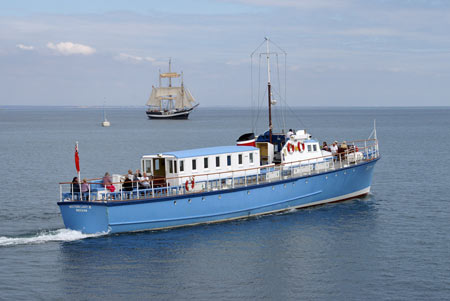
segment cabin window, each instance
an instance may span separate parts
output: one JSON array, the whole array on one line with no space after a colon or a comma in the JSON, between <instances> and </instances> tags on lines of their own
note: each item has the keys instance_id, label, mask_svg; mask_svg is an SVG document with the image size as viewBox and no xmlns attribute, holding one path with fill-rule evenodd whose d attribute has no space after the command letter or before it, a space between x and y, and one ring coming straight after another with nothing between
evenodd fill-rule
<instances>
[{"instance_id":1,"label":"cabin window","mask_svg":"<svg viewBox=\"0 0 450 301\"><path fill-rule=\"evenodd\" d=\"M171 173L172 175L173 171L173 161L172 160L168 160L169 168L169 173Z\"/></svg>"},{"instance_id":2,"label":"cabin window","mask_svg":"<svg viewBox=\"0 0 450 301\"><path fill-rule=\"evenodd\" d=\"M146 173L151 174L151 160L145 160L145 166L144 170Z\"/></svg>"},{"instance_id":3,"label":"cabin window","mask_svg":"<svg viewBox=\"0 0 450 301\"><path fill-rule=\"evenodd\" d=\"M311 146L309 143L307 146L308 152L311 152Z\"/></svg>"},{"instance_id":4,"label":"cabin window","mask_svg":"<svg viewBox=\"0 0 450 301\"><path fill-rule=\"evenodd\" d=\"M174 160L174 173L177 173L177 162L178 161Z\"/></svg>"},{"instance_id":5,"label":"cabin window","mask_svg":"<svg viewBox=\"0 0 450 301\"><path fill-rule=\"evenodd\" d=\"M227 166L231 166L231 155L228 155L227 158Z\"/></svg>"},{"instance_id":6,"label":"cabin window","mask_svg":"<svg viewBox=\"0 0 450 301\"><path fill-rule=\"evenodd\" d=\"M216 167L220 167L220 157L218 156L216 156Z\"/></svg>"},{"instance_id":7,"label":"cabin window","mask_svg":"<svg viewBox=\"0 0 450 301\"><path fill-rule=\"evenodd\" d=\"M314 143L313 148L314 152L317 151L317 145L315 144Z\"/></svg>"},{"instance_id":8,"label":"cabin window","mask_svg":"<svg viewBox=\"0 0 450 301\"><path fill-rule=\"evenodd\" d=\"M208 157L205 157L204 160L204 169L208 169L208 164L209 166L208 162L209 164L208 160L209 162Z\"/></svg>"},{"instance_id":9,"label":"cabin window","mask_svg":"<svg viewBox=\"0 0 450 301\"><path fill-rule=\"evenodd\" d=\"M243 161L242 156L243 158L242 154L239 154L238 157L238 164L241 165L242 165Z\"/></svg>"},{"instance_id":10,"label":"cabin window","mask_svg":"<svg viewBox=\"0 0 450 301\"><path fill-rule=\"evenodd\" d=\"M253 161L253 153L250 153L249 156L249 161L252 165Z\"/></svg>"},{"instance_id":11,"label":"cabin window","mask_svg":"<svg viewBox=\"0 0 450 301\"><path fill-rule=\"evenodd\" d=\"M180 172L183 172L184 170L184 160L180 160Z\"/></svg>"},{"instance_id":12,"label":"cabin window","mask_svg":"<svg viewBox=\"0 0 450 301\"><path fill-rule=\"evenodd\" d=\"M155 160L154 164L155 162L155 170L159 170L160 168L159 160Z\"/></svg>"},{"instance_id":13,"label":"cabin window","mask_svg":"<svg viewBox=\"0 0 450 301\"><path fill-rule=\"evenodd\" d=\"M192 170L196 170L196 159L193 159L192 162Z\"/></svg>"}]
</instances>

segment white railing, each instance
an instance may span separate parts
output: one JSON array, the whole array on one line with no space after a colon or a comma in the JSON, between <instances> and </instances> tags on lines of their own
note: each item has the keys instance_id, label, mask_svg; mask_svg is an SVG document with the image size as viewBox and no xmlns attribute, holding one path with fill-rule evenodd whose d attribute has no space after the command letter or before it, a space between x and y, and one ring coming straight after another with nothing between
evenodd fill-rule
<instances>
[{"instance_id":1,"label":"white railing","mask_svg":"<svg viewBox=\"0 0 450 301\"><path fill-rule=\"evenodd\" d=\"M376 139L350 142L347 150L332 156L326 156L275 165L276 164L267 165L255 168L197 175L196 177L203 176L206 180L196 182L193 176L154 179L150 179L150 188L141 188L138 181L133 181L133 191L125 191L122 186L123 183L111 183L120 188L112 193L102 186L101 179L90 179L89 184L89 191L79 193L77 188L78 184L66 183L60 183L60 201L123 201L156 198L177 195L184 195L237 188L276 182L282 180L307 176L344 168L373 160L379 157L378 144ZM170 186L169 181L175 179L183 185ZM63 192L65 187L71 192Z\"/></svg>"}]
</instances>

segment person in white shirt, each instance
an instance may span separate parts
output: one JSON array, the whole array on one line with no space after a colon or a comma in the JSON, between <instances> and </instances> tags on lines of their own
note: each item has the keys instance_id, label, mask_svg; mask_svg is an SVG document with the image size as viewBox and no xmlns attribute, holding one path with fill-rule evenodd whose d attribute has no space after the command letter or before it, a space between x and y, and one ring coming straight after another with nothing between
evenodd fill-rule
<instances>
[{"instance_id":1,"label":"person in white shirt","mask_svg":"<svg viewBox=\"0 0 450 301\"><path fill-rule=\"evenodd\" d=\"M289 129L289 130L286 135L286 138L287 140L290 139L291 135L293 135L294 134L292 129Z\"/></svg>"},{"instance_id":2,"label":"person in white shirt","mask_svg":"<svg viewBox=\"0 0 450 301\"><path fill-rule=\"evenodd\" d=\"M139 182L142 187L143 188L145 189L150 187L149 178L148 178L146 173L144 172L142 177L139 177Z\"/></svg>"},{"instance_id":3,"label":"person in white shirt","mask_svg":"<svg viewBox=\"0 0 450 301\"><path fill-rule=\"evenodd\" d=\"M331 151L333 155L336 155L338 150L338 148L337 141L334 141L331 147Z\"/></svg>"}]
</instances>

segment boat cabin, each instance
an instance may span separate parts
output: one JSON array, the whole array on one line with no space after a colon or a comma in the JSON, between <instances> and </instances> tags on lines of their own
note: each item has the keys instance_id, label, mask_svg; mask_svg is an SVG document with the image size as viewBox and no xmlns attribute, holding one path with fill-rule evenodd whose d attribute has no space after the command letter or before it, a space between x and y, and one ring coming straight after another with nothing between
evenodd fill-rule
<instances>
[{"instance_id":1,"label":"boat cabin","mask_svg":"<svg viewBox=\"0 0 450 301\"><path fill-rule=\"evenodd\" d=\"M257 169L260 165L260 154L258 148L250 146L221 146L169 152L153 155L144 155L141 159L141 167L148 175L152 175L153 179L167 179L166 185L173 186L183 185L187 181L191 181L195 178L196 183L213 180L257 174Z\"/></svg>"}]
</instances>

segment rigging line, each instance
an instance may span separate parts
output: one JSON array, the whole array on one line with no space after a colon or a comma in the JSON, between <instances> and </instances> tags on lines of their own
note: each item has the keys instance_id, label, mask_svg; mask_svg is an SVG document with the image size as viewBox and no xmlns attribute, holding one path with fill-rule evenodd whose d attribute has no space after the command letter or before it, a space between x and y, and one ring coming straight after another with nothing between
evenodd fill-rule
<instances>
[{"instance_id":1,"label":"rigging line","mask_svg":"<svg viewBox=\"0 0 450 301\"><path fill-rule=\"evenodd\" d=\"M285 62L284 70L285 72L284 81L285 86L284 89L284 100L285 104L284 109L284 115L286 119L287 111L286 113L287 99L287 55L286 51L284 56ZM285 120L284 121L285 123Z\"/></svg>"},{"instance_id":2,"label":"rigging line","mask_svg":"<svg viewBox=\"0 0 450 301\"><path fill-rule=\"evenodd\" d=\"M265 43L266 43L266 40L264 40L251 54L250 56L253 56L258 49Z\"/></svg>"},{"instance_id":3,"label":"rigging line","mask_svg":"<svg viewBox=\"0 0 450 301\"><path fill-rule=\"evenodd\" d=\"M251 87L251 109L250 107L251 113L251 120L252 132L255 132L254 127L254 104L253 87L253 57L252 55L250 56L251 60L250 70L251 74L251 83L250 81Z\"/></svg>"},{"instance_id":4,"label":"rigging line","mask_svg":"<svg viewBox=\"0 0 450 301\"><path fill-rule=\"evenodd\" d=\"M292 114L296 120L300 123L301 123L301 124L305 129L310 128L304 124L302 120L298 118L292 108L287 104L287 106L292 113Z\"/></svg>"},{"instance_id":5,"label":"rigging line","mask_svg":"<svg viewBox=\"0 0 450 301\"><path fill-rule=\"evenodd\" d=\"M283 105L282 100L281 98L279 102L281 119L282 127L283 131L286 130L285 113L284 115L283 109ZM279 91L279 99L280 97L282 92L281 87L280 71L279 64L279 57L278 53L276 54L277 70L278 83Z\"/></svg>"},{"instance_id":6,"label":"rigging line","mask_svg":"<svg viewBox=\"0 0 450 301\"><path fill-rule=\"evenodd\" d=\"M259 110L260 102L260 91L261 73L261 54L259 55L258 68L258 81L257 98L257 103L255 125L255 133L257 130L257 125L259 118L259 114L260 114Z\"/></svg>"},{"instance_id":7,"label":"rigging line","mask_svg":"<svg viewBox=\"0 0 450 301\"><path fill-rule=\"evenodd\" d=\"M258 113L258 109L257 107L256 109L256 113L254 112L255 108L255 102L253 92L254 85L253 80L253 57L256 52L265 42L265 40L261 42L261 44L250 54L251 60L251 93L252 103L251 101L252 109L251 107L252 113L252 129L255 133L256 131L256 126L259 115ZM259 86L258 89L258 100L257 98L258 103L258 107L259 107ZM258 75L260 78L260 72L258 69ZM258 80L258 85L260 82L260 80ZM260 65L260 61L259 64ZM259 67L260 70L260 66Z\"/></svg>"},{"instance_id":8,"label":"rigging line","mask_svg":"<svg viewBox=\"0 0 450 301\"><path fill-rule=\"evenodd\" d=\"M287 55L287 52L279 46L274 42L271 40L268 41L274 45L286 55Z\"/></svg>"}]
</instances>

